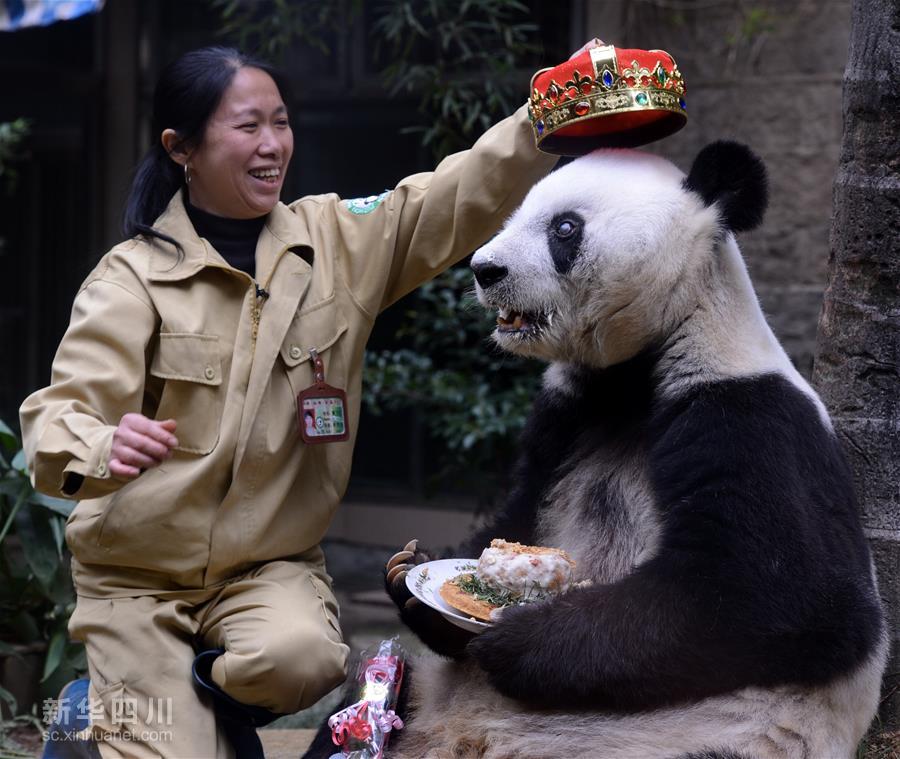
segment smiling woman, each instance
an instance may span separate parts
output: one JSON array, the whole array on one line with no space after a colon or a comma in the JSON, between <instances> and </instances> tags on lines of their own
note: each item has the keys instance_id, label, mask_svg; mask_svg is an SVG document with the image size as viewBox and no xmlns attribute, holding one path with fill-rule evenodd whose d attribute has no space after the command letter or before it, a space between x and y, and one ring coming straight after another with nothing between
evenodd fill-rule
<instances>
[{"instance_id":1,"label":"smiling woman","mask_svg":"<svg viewBox=\"0 0 900 759\"><path fill-rule=\"evenodd\" d=\"M187 186L189 201L194 207L223 218L248 219L266 216L278 202L283 179L293 151L293 136L289 125L283 77L267 64L229 48L212 47L190 52L164 68L154 94L152 133L159 136L139 165L126 206L124 230L127 237L142 234L159 237L153 225L177 190Z\"/></svg>"},{"instance_id":2,"label":"smiling woman","mask_svg":"<svg viewBox=\"0 0 900 759\"><path fill-rule=\"evenodd\" d=\"M157 138L137 169L124 217L127 240L104 256L77 294L69 327L55 357L51 384L27 398L21 409L23 438L36 489L79 500L65 531L79 600L68 630L87 646L92 732L104 758L150 754L167 757L262 757L256 726L314 703L344 678L348 649L341 638L337 608L319 545L347 485L359 414L364 348L377 313L485 242L556 160L536 150L525 106L484 134L471 149L446 158L434 171L405 178L393 190L357 202L331 195L304 197L286 206L278 200L294 147L282 79L269 67L228 48L207 48L188 53L164 69L154 96L153 133ZM45 756L70 756L76 741L64 740ZM132 723L115 722L126 701L138 719Z\"/></svg>"},{"instance_id":3,"label":"smiling woman","mask_svg":"<svg viewBox=\"0 0 900 759\"><path fill-rule=\"evenodd\" d=\"M258 68L243 67L236 72L218 107L209 120L202 142L194 147L184 144L175 129L165 129L162 134L162 143L173 160L184 166L190 202L194 206L212 214L235 219L254 218L269 213L279 200L283 179L293 152L293 134L289 123L287 110L277 86L269 73Z\"/></svg>"}]
</instances>

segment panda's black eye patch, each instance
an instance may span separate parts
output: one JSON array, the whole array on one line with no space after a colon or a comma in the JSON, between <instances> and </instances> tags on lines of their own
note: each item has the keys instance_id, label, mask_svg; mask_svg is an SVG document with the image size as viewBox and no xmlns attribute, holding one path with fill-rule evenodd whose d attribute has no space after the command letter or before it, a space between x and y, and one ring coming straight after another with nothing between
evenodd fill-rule
<instances>
[{"instance_id":1,"label":"panda's black eye patch","mask_svg":"<svg viewBox=\"0 0 900 759\"><path fill-rule=\"evenodd\" d=\"M558 214L552 218L548 226L548 245L555 268L561 274L567 273L571 267L580 250L583 234L584 220L579 214L570 211Z\"/></svg>"}]
</instances>

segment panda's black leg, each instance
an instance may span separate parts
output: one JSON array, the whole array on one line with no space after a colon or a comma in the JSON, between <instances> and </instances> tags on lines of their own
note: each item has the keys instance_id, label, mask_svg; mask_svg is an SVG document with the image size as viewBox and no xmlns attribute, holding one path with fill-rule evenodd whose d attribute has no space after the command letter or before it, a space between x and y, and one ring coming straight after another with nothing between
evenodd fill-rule
<instances>
[{"instance_id":1,"label":"panda's black leg","mask_svg":"<svg viewBox=\"0 0 900 759\"><path fill-rule=\"evenodd\" d=\"M340 748L333 743L331 729L328 724L329 716L324 719L306 752L301 759L327 759L336 753L340 753ZM339 707L336 707L336 711L354 703L359 697L359 685L350 678L344 687Z\"/></svg>"},{"instance_id":2,"label":"panda's black leg","mask_svg":"<svg viewBox=\"0 0 900 759\"><path fill-rule=\"evenodd\" d=\"M326 721L321 725L307 751L303 754L302 759L327 759L336 753L339 753L340 749L333 743L331 735L331 730Z\"/></svg>"},{"instance_id":3,"label":"panda's black leg","mask_svg":"<svg viewBox=\"0 0 900 759\"><path fill-rule=\"evenodd\" d=\"M385 568L384 582L386 592L398 608L401 620L431 649L440 655L455 658L463 657L466 646L474 635L449 622L435 610L418 601L406 587L406 575L409 569L416 565L432 559L431 555L419 549L415 540L411 540L403 549L390 558Z\"/></svg>"}]
</instances>

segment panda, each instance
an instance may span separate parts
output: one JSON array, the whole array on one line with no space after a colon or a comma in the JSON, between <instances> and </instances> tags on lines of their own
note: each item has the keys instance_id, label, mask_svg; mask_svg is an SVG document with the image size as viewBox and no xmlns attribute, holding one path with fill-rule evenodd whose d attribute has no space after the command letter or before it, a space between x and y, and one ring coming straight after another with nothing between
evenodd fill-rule
<instances>
[{"instance_id":1,"label":"panda","mask_svg":"<svg viewBox=\"0 0 900 759\"><path fill-rule=\"evenodd\" d=\"M577 563L579 586L552 600L506 609L497 623L478 636L461 630L409 595L401 569L386 584L403 620L435 653L416 658L411 669L405 727L392 742L389 759L570 759L848 759L876 713L888 648L885 620L848 470L822 401L795 369L764 320L734 235L759 225L768 201L762 162L744 145L718 141L700 151L687 176L661 157L633 150L601 150L572 161L537 184L497 236L477 251L471 262L479 302L499 315L493 339L501 349L549 363L523 435L511 493L503 509L452 556L477 557L493 538L564 548ZM433 557L411 543L400 557L410 565Z\"/></svg>"}]
</instances>

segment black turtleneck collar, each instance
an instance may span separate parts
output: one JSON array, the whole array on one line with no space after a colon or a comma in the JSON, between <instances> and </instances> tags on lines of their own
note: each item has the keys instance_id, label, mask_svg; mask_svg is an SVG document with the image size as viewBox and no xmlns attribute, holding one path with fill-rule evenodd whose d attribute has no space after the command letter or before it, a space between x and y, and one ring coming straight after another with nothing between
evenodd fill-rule
<instances>
[{"instance_id":1,"label":"black turtleneck collar","mask_svg":"<svg viewBox=\"0 0 900 759\"><path fill-rule=\"evenodd\" d=\"M265 223L266 216L249 219L235 219L218 216L194 207L185 197L185 206L188 216L198 235L206 239L223 257L233 267L247 272L251 277L255 277L255 251L258 238Z\"/></svg>"}]
</instances>

